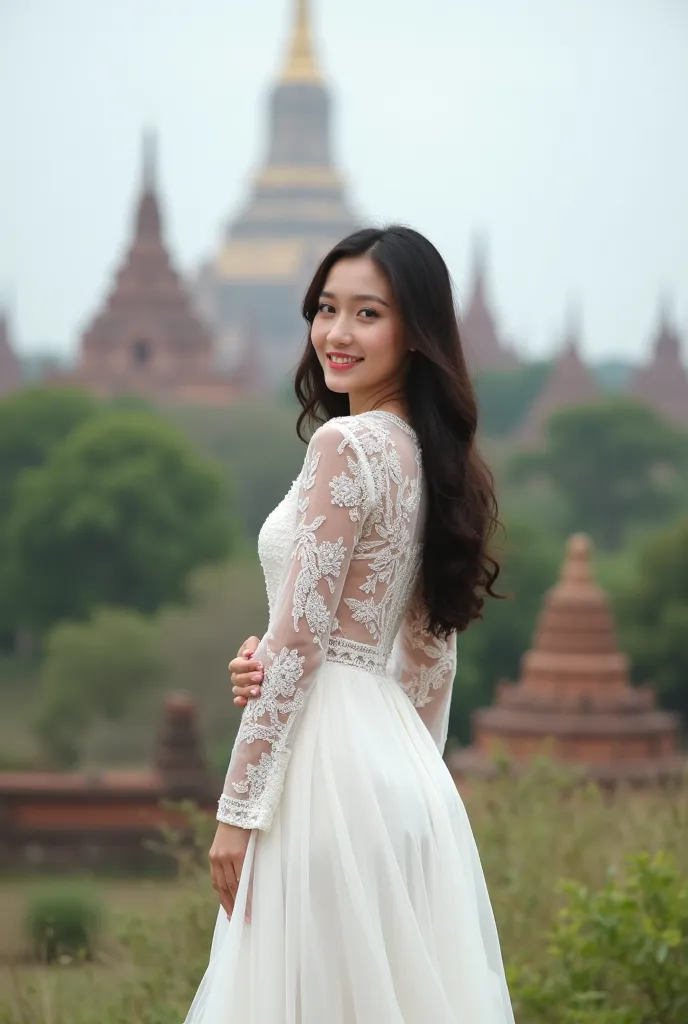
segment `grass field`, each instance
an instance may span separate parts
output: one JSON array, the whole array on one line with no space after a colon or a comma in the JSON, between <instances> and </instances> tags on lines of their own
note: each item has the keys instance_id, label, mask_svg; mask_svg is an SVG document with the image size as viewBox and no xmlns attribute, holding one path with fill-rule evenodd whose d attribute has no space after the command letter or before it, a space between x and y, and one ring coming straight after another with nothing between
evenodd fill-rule
<instances>
[{"instance_id":1,"label":"grass field","mask_svg":"<svg viewBox=\"0 0 688 1024\"><path fill-rule=\"evenodd\" d=\"M611 871L623 878L627 854L664 850L674 859L683 878L688 880L688 788L664 792L618 794L611 802L592 787L571 788L569 775L544 764L518 783L505 779L473 788L466 800L488 882L507 964L518 970L542 965L548 956L549 934L562 904L561 879L570 878L595 889L603 885ZM8 954L26 954L22 920L29 882L8 880L0 884L0 949L6 962L0 973L0 1024L180 1024L206 965L216 906L204 866L176 882L106 881L98 883L111 917L100 944L99 963L54 968L7 964ZM648 1017L589 1017L590 1021L645 1021ZM202 861L212 826L209 821L199 847ZM553 1017L554 1024L578 1018Z\"/></svg>"}]
</instances>

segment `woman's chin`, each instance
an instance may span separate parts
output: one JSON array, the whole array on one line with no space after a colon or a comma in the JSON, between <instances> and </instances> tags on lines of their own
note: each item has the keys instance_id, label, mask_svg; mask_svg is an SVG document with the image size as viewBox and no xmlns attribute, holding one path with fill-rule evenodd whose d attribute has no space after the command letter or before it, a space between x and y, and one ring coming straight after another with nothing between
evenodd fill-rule
<instances>
[{"instance_id":1,"label":"woman's chin","mask_svg":"<svg viewBox=\"0 0 688 1024\"><path fill-rule=\"evenodd\" d=\"M336 393L345 394L349 392L350 386L347 382L337 375L336 371L328 373L326 369L324 376L326 385L329 390Z\"/></svg>"}]
</instances>

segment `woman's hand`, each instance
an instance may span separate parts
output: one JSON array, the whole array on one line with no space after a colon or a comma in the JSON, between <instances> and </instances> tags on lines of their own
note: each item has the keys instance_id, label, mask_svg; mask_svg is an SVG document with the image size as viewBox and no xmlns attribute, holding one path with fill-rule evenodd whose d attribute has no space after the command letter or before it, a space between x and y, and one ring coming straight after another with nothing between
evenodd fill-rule
<instances>
[{"instance_id":1,"label":"woman's hand","mask_svg":"<svg viewBox=\"0 0 688 1024\"><path fill-rule=\"evenodd\" d=\"M256 637L249 637L240 647L237 657L230 662L228 667L233 685L234 704L243 708L251 698L260 696L263 673L262 665L252 660L260 640Z\"/></svg>"},{"instance_id":2,"label":"woman's hand","mask_svg":"<svg viewBox=\"0 0 688 1024\"><path fill-rule=\"evenodd\" d=\"M229 919L233 911L251 831L227 823L219 822L209 854L211 878L213 887L217 893L221 904Z\"/></svg>"}]
</instances>

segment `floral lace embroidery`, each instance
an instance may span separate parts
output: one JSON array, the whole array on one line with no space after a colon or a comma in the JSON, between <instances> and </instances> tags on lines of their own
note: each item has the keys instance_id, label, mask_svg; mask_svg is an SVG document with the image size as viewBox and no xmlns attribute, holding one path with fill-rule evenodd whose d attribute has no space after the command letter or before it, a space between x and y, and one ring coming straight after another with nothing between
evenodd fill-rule
<instances>
[{"instance_id":1,"label":"floral lace embroidery","mask_svg":"<svg viewBox=\"0 0 688 1024\"><path fill-rule=\"evenodd\" d=\"M304 657L285 647L275 654L269 644L274 638L268 632L265 653L268 660L260 697L248 703L243 714L235 745L266 742L271 748L261 752L256 763L247 762L244 778L230 782L236 794L246 795L248 799L234 799L223 793L218 806L218 819L247 828L268 828L274 809L279 801L290 752L287 746L288 735L305 700L304 690L298 685L303 675ZM341 536L336 542L324 540L318 545L315 535L326 519L325 514L316 515L312 522L306 522L310 501L309 492L315 484L321 453L316 451L304 464L297 508L301 516L292 541L292 560L302 564L294 585L292 611L293 629L297 633L304 618L316 644L324 651L329 633L338 626L318 588L319 581L324 581L331 595L335 592L335 581L340 575L347 549ZM341 474L331 482L332 504L349 508L350 519L355 522L360 519L363 494L359 472L353 460L348 458L350 477Z\"/></svg>"},{"instance_id":2,"label":"floral lace embroidery","mask_svg":"<svg viewBox=\"0 0 688 1024\"><path fill-rule=\"evenodd\" d=\"M413 650L418 651L429 660L429 664L425 664L422 659L415 661L415 671L409 675L402 673L402 686L416 709L425 707L433 700L433 692L442 688L449 680L453 680L456 668L456 654L454 646L449 646L446 641L437 638L427 630L424 615L420 607L416 605L411 608L405 626L407 638Z\"/></svg>"},{"instance_id":3,"label":"floral lace embroidery","mask_svg":"<svg viewBox=\"0 0 688 1024\"><path fill-rule=\"evenodd\" d=\"M245 828L269 828L281 794L289 759L292 733L320 664L325 660L382 675L417 581L421 560L419 534L421 491L421 453L411 427L390 414L368 413L333 420L314 435L301 474L283 501L266 520L259 539L259 552L265 575L272 624L255 657L263 662L265 673L261 695L245 707L217 817ZM432 647L426 634L419 654L433 663L414 672L410 689L419 708L439 689L450 655ZM399 451L396 442L404 432L414 440L412 446L405 437ZM312 500L317 482L319 499L316 508Z\"/></svg>"},{"instance_id":4,"label":"floral lace embroidery","mask_svg":"<svg viewBox=\"0 0 688 1024\"><path fill-rule=\"evenodd\" d=\"M420 545L413 542L409 526L420 500L420 449L416 450L416 474L413 479L403 475L400 457L385 425L371 417L371 425L360 431L358 436L374 481L374 487L377 500L364 537L360 541L357 557L367 560L370 571L360 590L368 596L364 599L345 597L344 602L351 611L355 621L365 626L371 637L387 649L381 656L385 661L391 648L399 617L392 614L399 605L399 597L404 603L420 564ZM377 593L379 585L385 587L381 598Z\"/></svg>"}]
</instances>

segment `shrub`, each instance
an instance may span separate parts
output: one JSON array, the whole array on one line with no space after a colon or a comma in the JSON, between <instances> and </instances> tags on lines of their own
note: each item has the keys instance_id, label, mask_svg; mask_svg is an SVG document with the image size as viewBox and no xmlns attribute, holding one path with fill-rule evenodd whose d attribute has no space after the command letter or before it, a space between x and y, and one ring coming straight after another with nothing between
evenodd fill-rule
<instances>
[{"instance_id":1,"label":"shrub","mask_svg":"<svg viewBox=\"0 0 688 1024\"><path fill-rule=\"evenodd\" d=\"M162 663L151 621L134 610L121 608L99 608L88 622L63 621L52 628L47 637L45 658L41 670L41 683L35 714L35 729L47 755L59 768L69 768L78 762L85 734L93 719L121 720L133 701L161 677Z\"/></svg>"},{"instance_id":2,"label":"shrub","mask_svg":"<svg viewBox=\"0 0 688 1024\"><path fill-rule=\"evenodd\" d=\"M27 924L35 954L40 960L50 963L62 957L92 959L95 949L95 942L103 920L103 907L97 892L89 886L75 883L58 882L37 890L29 896L27 912Z\"/></svg>"},{"instance_id":3,"label":"shrub","mask_svg":"<svg viewBox=\"0 0 688 1024\"><path fill-rule=\"evenodd\" d=\"M688 878L681 876L672 858L661 852L654 855L642 854L629 857L626 877L620 878L611 872L605 885L596 893L580 883L566 882L561 887L567 900L552 931L549 961L514 972L511 991L524 1019L531 1024L674 1024L688 1019Z\"/></svg>"}]
</instances>

